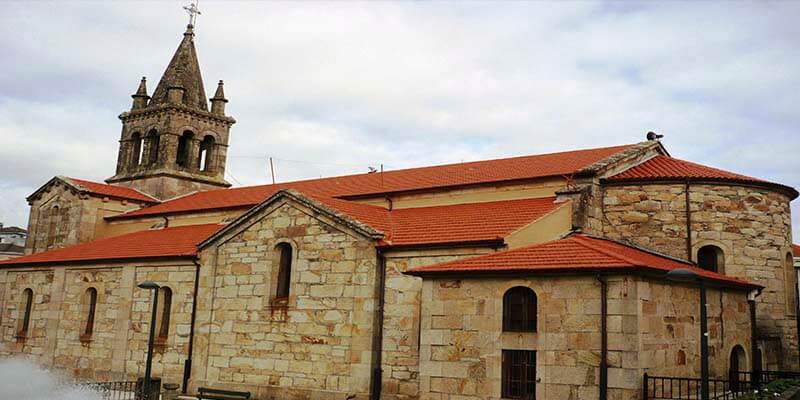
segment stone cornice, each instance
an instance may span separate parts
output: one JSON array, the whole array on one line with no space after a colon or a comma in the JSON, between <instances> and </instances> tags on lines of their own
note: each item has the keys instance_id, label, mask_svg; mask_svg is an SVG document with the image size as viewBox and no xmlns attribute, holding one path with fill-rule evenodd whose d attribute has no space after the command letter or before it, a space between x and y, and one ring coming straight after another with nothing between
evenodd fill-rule
<instances>
[{"instance_id":1,"label":"stone cornice","mask_svg":"<svg viewBox=\"0 0 800 400\"><path fill-rule=\"evenodd\" d=\"M140 110L133 110L124 112L119 115L119 119L125 122L141 119L165 112L166 111L171 111L205 119L210 122L220 123L229 126L233 125L237 121L233 118L228 116L223 116L204 111L197 110L180 104L165 104L161 105L149 106Z\"/></svg>"}]
</instances>

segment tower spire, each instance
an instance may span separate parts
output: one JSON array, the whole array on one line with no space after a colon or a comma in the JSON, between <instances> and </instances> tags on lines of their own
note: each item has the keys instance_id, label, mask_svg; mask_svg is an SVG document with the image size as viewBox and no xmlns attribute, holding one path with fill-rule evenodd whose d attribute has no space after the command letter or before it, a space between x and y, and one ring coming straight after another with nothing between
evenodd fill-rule
<instances>
[{"instance_id":1,"label":"tower spire","mask_svg":"<svg viewBox=\"0 0 800 400\"><path fill-rule=\"evenodd\" d=\"M142 77L137 90L131 97L133 98L132 110L135 110L145 108L150 97L147 93L146 82L146 77Z\"/></svg>"},{"instance_id":2,"label":"tower spire","mask_svg":"<svg viewBox=\"0 0 800 400\"><path fill-rule=\"evenodd\" d=\"M174 103L175 97L170 98L168 89L178 87L183 88L183 94L176 102L193 109L203 111L208 111L208 105L193 38L194 38L193 26L189 24L178 47L159 82L154 92L150 105L169 104L171 99Z\"/></svg>"}]
</instances>

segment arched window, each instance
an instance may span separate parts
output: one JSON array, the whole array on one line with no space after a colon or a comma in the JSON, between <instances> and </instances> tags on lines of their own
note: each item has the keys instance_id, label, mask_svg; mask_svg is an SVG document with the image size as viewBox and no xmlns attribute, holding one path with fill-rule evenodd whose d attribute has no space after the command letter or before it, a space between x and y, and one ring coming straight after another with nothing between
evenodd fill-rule
<instances>
[{"instance_id":1,"label":"arched window","mask_svg":"<svg viewBox=\"0 0 800 400\"><path fill-rule=\"evenodd\" d=\"M149 146L148 161L147 159L148 164L155 164L158 160L159 145L160 139L155 129L153 129L148 133L147 140Z\"/></svg>"},{"instance_id":2,"label":"arched window","mask_svg":"<svg viewBox=\"0 0 800 400\"><path fill-rule=\"evenodd\" d=\"M797 272L794 266L794 259L792 253L787 253L784 264L785 274L785 292L787 309L787 313L794 315L797 311L797 282L798 284Z\"/></svg>"},{"instance_id":3,"label":"arched window","mask_svg":"<svg viewBox=\"0 0 800 400\"><path fill-rule=\"evenodd\" d=\"M159 303L160 307L157 312L157 320L156 330L158 338L163 341L168 337L171 313L172 297L172 291L169 287L163 286L159 290Z\"/></svg>"},{"instance_id":4,"label":"arched window","mask_svg":"<svg viewBox=\"0 0 800 400\"><path fill-rule=\"evenodd\" d=\"M676 357L676 365L686 365L686 353L682 350L678 350Z\"/></svg>"},{"instance_id":5,"label":"arched window","mask_svg":"<svg viewBox=\"0 0 800 400\"><path fill-rule=\"evenodd\" d=\"M276 299L288 299L291 279L292 247L287 243L281 243L276 246L275 250L279 253L279 268L278 272L275 296Z\"/></svg>"},{"instance_id":6,"label":"arched window","mask_svg":"<svg viewBox=\"0 0 800 400\"><path fill-rule=\"evenodd\" d=\"M511 332L536 332L537 328L537 298L535 292L529 288L525 287L515 287L508 290L505 294L503 300L503 330Z\"/></svg>"},{"instance_id":7,"label":"arched window","mask_svg":"<svg viewBox=\"0 0 800 400\"><path fill-rule=\"evenodd\" d=\"M201 171L211 171L212 165L214 145L215 141L213 136L208 135L203 138L203 140L201 143L198 163Z\"/></svg>"},{"instance_id":8,"label":"arched window","mask_svg":"<svg viewBox=\"0 0 800 400\"><path fill-rule=\"evenodd\" d=\"M17 332L16 337L19 338L25 338L28 336L30 324L31 314L33 303L33 290L27 287L23 292L19 308Z\"/></svg>"},{"instance_id":9,"label":"arched window","mask_svg":"<svg viewBox=\"0 0 800 400\"><path fill-rule=\"evenodd\" d=\"M185 131L181 137L179 138L176 159L176 164L183 167L187 167L189 160L189 154L191 143L194 138L194 133L190 131Z\"/></svg>"},{"instance_id":10,"label":"arched window","mask_svg":"<svg viewBox=\"0 0 800 400\"><path fill-rule=\"evenodd\" d=\"M136 132L131 136L132 150L132 155L131 166L137 166L141 164L143 160L142 156L144 149L143 143L143 139L140 134L140 133Z\"/></svg>"},{"instance_id":11,"label":"arched window","mask_svg":"<svg viewBox=\"0 0 800 400\"><path fill-rule=\"evenodd\" d=\"M91 287L85 291L82 301L83 310L85 317L85 322L82 334L81 335L82 338L88 338L92 336L94 329L95 318L97 302L97 288Z\"/></svg>"},{"instance_id":12,"label":"arched window","mask_svg":"<svg viewBox=\"0 0 800 400\"><path fill-rule=\"evenodd\" d=\"M699 267L707 270L720 273L724 273L724 253L719 247L711 245L707 245L699 248L697 255L697 263Z\"/></svg>"}]
</instances>

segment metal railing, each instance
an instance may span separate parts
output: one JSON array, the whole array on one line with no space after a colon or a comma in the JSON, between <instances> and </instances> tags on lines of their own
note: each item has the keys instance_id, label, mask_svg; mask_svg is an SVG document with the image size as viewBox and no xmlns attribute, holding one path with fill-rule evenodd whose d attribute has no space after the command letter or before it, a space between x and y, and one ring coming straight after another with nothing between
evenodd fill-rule
<instances>
[{"instance_id":1,"label":"metal railing","mask_svg":"<svg viewBox=\"0 0 800 400\"><path fill-rule=\"evenodd\" d=\"M89 383L85 385L89 388L99 393L104 400L158 400L160 397L160 382L155 382L151 385L150 390L145 390L142 380L137 381L127 381L99 382Z\"/></svg>"},{"instance_id":2,"label":"metal railing","mask_svg":"<svg viewBox=\"0 0 800 400\"><path fill-rule=\"evenodd\" d=\"M759 386L781 379L800 379L800 372L782 371L762 371L757 373L746 371L730 371L728 379L709 379L709 398L713 400L733 400L751 392L755 389L753 382L760 382ZM643 400L692 400L701 398L701 378L653 376L646 373L643 376Z\"/></svg>"}]
</instances>

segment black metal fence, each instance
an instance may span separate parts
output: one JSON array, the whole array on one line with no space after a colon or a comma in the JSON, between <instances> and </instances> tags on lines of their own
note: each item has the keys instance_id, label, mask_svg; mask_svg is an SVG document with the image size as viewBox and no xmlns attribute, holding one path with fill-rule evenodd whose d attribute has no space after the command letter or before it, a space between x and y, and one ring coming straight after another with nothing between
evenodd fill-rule
<instances>
[{"instance_id":1,"label":"black metal fence","mask_svg":"<svg viewBox=\"0 0 800 400\"><path fill-rule=\"evenodd\" d=\"M755 388L753 383L754 379L762 385L781 379L800 379L800 372L780 371L763 371L756 375L752 372L732 371L727 379L709 379L709 398L713 400L732 400L752 392ZM643 400L692 400L701 398L701 378L695 378L652 376L644 373L643 380Z\"/></svg>"},{"instance_id":2,"label":"black metal fence","mask_svg":"<svg viewBox=\"0 0 800 400\"><path fill-rule=\"evenodd\" d=\"M160 382L153 382L150 387L150 390L145 390L142 379L138 381L126 381L104 382L98 382L86 384L87 387L99 393L104 400L158 400L160 391Z\"/></svg>"}]
</instances>

